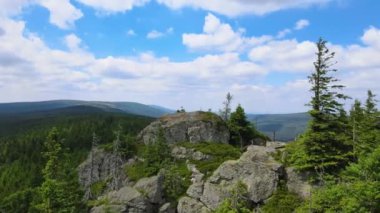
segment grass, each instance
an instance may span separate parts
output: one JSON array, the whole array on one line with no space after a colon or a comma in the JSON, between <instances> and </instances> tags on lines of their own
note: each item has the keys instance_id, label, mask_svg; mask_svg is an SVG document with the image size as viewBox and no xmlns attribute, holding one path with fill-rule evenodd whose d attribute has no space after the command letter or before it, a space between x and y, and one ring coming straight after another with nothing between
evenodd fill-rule
<instances>
[{"instance_id":1,"label":"grass","mask_svg":"<svg viewBox=\"0 0 380 213\"><path fill-rule=\"evenodd\" d=\"M105 189L107 185L107 182L105 181L98 181L96 182L92 184L91 184L90 188L91 192L94 197L97 197L101 195Z\"/></svg>"},{"instance_id":2,"label":"grass","mask_svg":"<svg viewBox=\"0 0 380 213\"><path fill-rule=\"evenodd\" d=\"M194 160L190 161L195 164L198 170L203 173L207 177L211 176L214 171L224 162L228 160L233 160L238 159L241 155L240 149L228 144L214 143L210 142L194 143L190 143L186 142L179 145L190 149L194 149L203 153L212 156L208 160L198 161Z\"/></svg>"}]
</instances>

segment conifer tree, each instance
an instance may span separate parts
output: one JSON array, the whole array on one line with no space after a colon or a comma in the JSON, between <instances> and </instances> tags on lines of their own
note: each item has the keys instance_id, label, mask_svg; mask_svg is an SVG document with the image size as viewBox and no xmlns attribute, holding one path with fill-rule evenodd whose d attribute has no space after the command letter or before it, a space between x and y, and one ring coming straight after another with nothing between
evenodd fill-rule
<instances>
[{"instance_id":1,"label":"conifer tree","mask_svg":"<svg viewBox=\"0 0 380 213\"><path fill-rule=\"evenodd\" d=\"M331 75L338 70L331 68L336 62L332 60L336 54L327 48L325 40L320 39L316 44L317 48L316 54L317 58L314 64L314 72L308 77L311 84L311 91L313 95L309 104L312 108L309 112L311 116L311 120L308 128L303 138L307 156L306 162L303 166L304 169L313 170L317 173L322 175L326 172L330 172L346 163L350 154L351 148L347 143L346 129L348 120L342 104L340 101L349 98L338 91L345 86L335 84L338 80Z\"/></svg>"},{"instance_id":2,"label":"conifer tree","mask_svg":"<svg viewBox=\"0 0 380 213\"><path fill-rule=\"evenodd\" d=\"M42 202L35 207L45 213L66 212L77 212L81 207L81 193L77 181L69 180L72 178L67 176L64 165L65 157L59 138L58 130L54 127L50 132L44 145L45 145L46 150L43 154L47 161L44 168L42 172L43 173L44 181L41 186L39 190L41 194Z\"/></svg>"},{"instance_id":3,"label":"conifer tree","mask_svg":"<svg viewBox=\"0 0 380 213\"><path fill-rule=\"evenodd\" d=\"M233 98L233 96L228 92L226 96L226 100L223 103L223 109L221 109L219 113L220 113L220 116L224 119L222 120L228 121L229 118L231 113L231 102Z\"/></svg>"},{"instance_id":4,"label":"conifer tree","mask_svg":"<svg viewBox=\"0 0 380 213\"><path fill-rule=\"evenodd\" d=\"M365 155L373 151L376 147L380 145L380 130L377 122L379 118L379 112L376 107L376 102L375 95L369 90L367 93L367 97L365 105L363 109L362 108L363 113L363 117L360 121L360 129L359 136L357 140L358 148L358 155Z\"/></svg>"},{"instance_id":5,"label":"conifer tree","mask_svg":"<svg viewBox=\"0 0 380 213\"><path fill-rule=\"evenodd\" d=\"M235 111L236 112L232 112L229 120L228 121L228 125L230 130L231 136L231 144L238 146L241 148L252 143L252 139L253 140L258 137L262 138L266 138L266 137L257 131L253 125L248 120L244 110L239 103Z\"/></svg>"}]
</instances>

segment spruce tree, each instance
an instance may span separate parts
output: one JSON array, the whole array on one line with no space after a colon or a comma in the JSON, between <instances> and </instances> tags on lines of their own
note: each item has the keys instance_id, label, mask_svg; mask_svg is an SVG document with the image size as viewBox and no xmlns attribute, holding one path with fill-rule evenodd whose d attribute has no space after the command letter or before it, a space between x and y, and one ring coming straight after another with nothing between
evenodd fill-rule
<instances>
[{"instance_id":1,"label":"spruce tree","mask_svg":"<svg viewBox=\"0 0 380 213\"><path fill-rule=\"evenodd\" d=\"M375 95L369 90L367 93L367 97L365 105L363 109L363 119L361 120L360 131L358 139L358 155L365 155L371 152L380 145L380 129L378 125L379 116L379 112L376 107L376 102Z\"/></svg>"},{"instance_id":2,"label":"spruce tree","mask_svg":"<svg viewBox=\"0 0 380 213\"><path fill-rule=\"evenodd\" d=\"M58 130L54 127L50 132L44 145L46 150L43 154L47 161L42 172L43 173L44 181L39 189L43 203L37 204L36 208L45 213L66 212L80 212L82 207L81 204L81 197L82 195L80 191L78 182L67 173L67 168L65 168L64 164L66 156L64 154L59 138Z\"/></svg>"},{"instance_id":3,"label":"spruce tree","mask_svg":"<svg viewBox=\"0 0 380 213\"><path fill-rule=\"evenodd\" d=\"M301 167L308 170L314 170L317 174L322 175L326 172L331 172L347 163L348 158L352 147L347 144L348 139L346 133L348 120L341 101L348 97L339 92L344 86L335 83L339 80L331 75L338 70L331 68L336 62L332 60L336 54L327 48L325 40L320 39L316 44L317 48L316 54L317 58L314 64L314 72L308 77L311 84L311 91L313 95L309 104L312 108L309 112L311 119L307 130L303 138L305 150L307 155L305 164Z\"/></svg>"},{"instance_id":4,"label":"spruce tree","mask_svg":"<svg viewBox=\"0 0 380 213\"><path fill-rule=\"evenodd\" d=\"M266 139L266 136L265 136L258 132L254 126L248 120L245 112L243 108L240 104L236 108L235 112L232 112L229 121L228 119L228 124L230 131L231 136L230 142L231 144L236 146L240 146L241 149L245 146L253 143L251 142L256 138L261 138Z\"/></svg>"},{"instance_id":5,"label":"spruce tree","mask_svg":"<svg viewBox=\"0 0 380 213\"><path fill-rule=\"evenodd\" d=\"M219 113L220 115L223 119L223 120L227 121L229 119L231 112L231 102L233 98L233 96L228 92L226 96L226 100L223 103L223 109L221 109Z\"/></svg>"}]
</instances>

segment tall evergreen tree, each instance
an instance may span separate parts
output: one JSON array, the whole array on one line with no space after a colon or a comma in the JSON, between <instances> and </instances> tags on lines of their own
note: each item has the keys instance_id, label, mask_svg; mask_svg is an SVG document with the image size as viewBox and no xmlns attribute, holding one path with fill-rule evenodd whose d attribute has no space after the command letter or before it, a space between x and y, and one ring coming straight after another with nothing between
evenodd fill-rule
<instances>
[{"instance_id":1,"label":"tall evergreen tree","mask_svg":"<svg viewBox=\"0 0 380 213\"><path fill-rule=\"evenodd\" d=\"M43 154L47 161L45 166L42 172L43 173L44 181L40 187L40 191L42 199L42 203L38 204L36 207L42 211L46 213L65 212L78 212L81 204L80 200L81 196L78 183L75 181L69 180L73 177L66 177L66 172L64 166L65 156L59 138L58 130L54 127L50 132L44 145L45 145L46 150Z\"/></svg>"},{"instance_id":2,"label":"tall evergreen tree","mask_svg":"<svg viewBox=\"0 0 380 213\"><path fill-rule=\"evenodd\" d=\"M359 100L355 100L355 101L350 111L350 121L352 132L352 138L353 152L354 156L357 156L359 151L358 144L358 139L360 136L361 131L363 123L364 115L364 110L361 105L361 103Z\"/></svg>"},{"instance_id":3,"label":"tall evergreen tree","mask_svg":"<svg viewBox=\"0 0 380 213\"><path fill-rule=\"evenodd\" d=\"M347 143L347 135L345 134L348 120L342 104L340 101L349 98L338 91L345 86L335 84L338 80L331 75L338 70L331 68L337 62L333 61L335 54L334 52L330 52L326 45L326 41L321 39L316 43L317 49L316 56L318 57L314 63L314 72L308 77L311 84L311 91L313 95L309 104L312 108L309 112L311 116L311 120L308 128L303 138L307 158L303 169L313 170L322 175L326 172L330 172L346 163L350 154L351 148Z\"/></svg>"},{"instance_id":4,"label":"tall evergreen tree","mask_svg":"<svg viewBox=\"0 0 380 213\"><path fill-rule=\"evenodd\" d=\"M379 116L379 112L376 107L376 102L375 95L369 90L367 93L367 97L365 105L363 109L362 108L363 113L363 117L360 121L360 129L357 145L358 143L358 155L365 155L371 152L380 145L380 129L378 125Z\"/></svg>"},{"instance_id":5,"label":"tall evergreen tree","mask_svg":"<svg viewBox=\"0 0 380 213\"><path fill-rule=\"evenodd\" d=\"M252 144L252 140L256 138L261 138L265 139L266 137L257 131L255 127L248 120L244 110L239 103L235 111L236 112L232 112L229 120L228 121L228 125L230 130L231 136L231 138L230 143L236 146L240 146L242 148L247 145Z\"/></svg>"}]
</instances>

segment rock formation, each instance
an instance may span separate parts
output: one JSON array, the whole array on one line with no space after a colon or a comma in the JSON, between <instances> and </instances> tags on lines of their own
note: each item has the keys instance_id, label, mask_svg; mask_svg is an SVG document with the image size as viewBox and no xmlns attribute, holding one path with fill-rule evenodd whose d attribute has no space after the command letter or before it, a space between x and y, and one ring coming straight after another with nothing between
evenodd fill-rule
<instances>
[{"instance_id":1,"label":"rock formation","mask_svg":"<svg viewBox=\"0 0 380 213\"><path fill-rule=\"evenodd\" d=\"M179 201L178 210L180 212L194 212L191 210L187 211L187 209L193 209L188 206L193 206L204 211L208 209L214 210L225 199L229 197L230 191L239 180L246 184L250 200L255 203L261 203L270 197L277 188L277 186L280 180L284 175L284 168L271 157L272 149L266 147L253 145L248 147L246 152L237 160L226 161L214 172L212 176L205 181L195 181L189 188L187 192L188 197L184 197Z\"/></svg>"},{"instance_id":2,"label":"rock formation","mask_svg":"<svg viewBox=\"0 0 380 213\"><path fill-rule=\"evenodd\" d=\"M160 118L156 121L152 123L148 126L139 134L139 138L146 144L148 144L155 141L159 134L158 134L161 128L165 136L166 141L170 144L174 144L180 142L187 142L195 143L207 141L208 142L224 143L228 143L229 139L229 131L224 121L218 116L210 112L202 112L198 112L182 113L178 113L164 116Z\"/></svg>"},{"instance_id":3,"label":"rock formation","mask_svg":"<svg viewBox=\"0 0 380 213\"><path fill-rule=\"evenodd\" d=\"M84 187L86 196L85 199L89 199L89 192L92 184L103 182L105 185L104 191L108 191L125 185L128 180L123 171L126 161L114 155L110 152L98 148L94 148L87 158L78 168L79 183ZM114 169L120 174L118 180L111 181L113 177ZM121 162L120 167L118 168L113 168L115 160ZM111 185L115 183L118 187Z\"/></svg>"}]
</instances>

